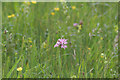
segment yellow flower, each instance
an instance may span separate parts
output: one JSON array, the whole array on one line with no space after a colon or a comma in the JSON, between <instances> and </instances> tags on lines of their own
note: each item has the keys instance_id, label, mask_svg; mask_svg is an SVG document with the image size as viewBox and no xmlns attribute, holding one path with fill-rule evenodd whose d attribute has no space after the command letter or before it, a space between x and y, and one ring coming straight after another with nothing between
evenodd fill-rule
<instances>
[{"instance_id":1,"label":"yellow flower","mask_svg":"<svg viewBox=\"0 0 120 80\"><path fill-rule=\"evenodd\" d=\"M44 42L43 46L44 44L44 48L48 47L46 46L48 45Z\"/></svg>"},{"instance_id":2,"label":"yellow flower","mask_svg":"<svg viewBox=\"0 0 120 80\"><path fill-rule=\"evenodd\" d=\"M12 13L11 17L15 17L14 13L13 15Z\"/></svg>"},{"instance_id":3,"label":"yellow flower","mask_svg":"<svg viewBox=\"0 0 120 80\"><path fill-rule=\"evenodd\" d=\"M101 58L104 58L104 54L102 52L101 54Z\"/></svg>"},{"instance_id":4,"label":"yellow flower","mask_svg":"<svg viewBox=\"0 0 120 80\"><path fill-rule=\"evenodd\" d=\"M33 4L36 4L36 1L32 1Z\"/></svg>"},{"instance_id":5,"label":"yellow flower","mask_svg":"<svg viewBox=\"0 0 120 80\"><path fill-rule=\"evenodd\" d=\"M22 71L22 67L20 67L16 69L18 70L16 71Z\"/></svg>"},{"instance_id":6,"label":"yellow flower","mask_svg":"<svg viewBox=\"0 0 120 80\"><path fill-rule=\"evenodd\" d=\"M79 33L82 28L82 26L80 25L78 25L78 31Z\"/></svg>"},{"instance_id":7,"label":"yellow flower","mask_svg":"<svg viewBox=\"0 0 120 80\"><path fill-rule=\"evenodd\" d=\"M51 12L51 15L55 15L55 13L53 12Z\"/></svg>"},{"instance_id":8,"label":"yellow flower","mask_svg":"<svg viewBox=\"0 0 120 80\"><path fill-rule=\"evenodd\" d=\"M103 37L99 38L102 40L103 40Z\"/></svg>"},{"instance_id":9,"label":"yellow flower","mask_svg":"<svg viewBox=\"0 0 120 80\"><path fill-rule=\"evenodd\" d=\"M28 38L28 42L31 43L32 43L32 42L31 38Z\"/></svg>"},{"instance_id":10,"label":"yellow flower","mask_svg":"<svg viewBox=\"0 0 120 80\"><path fill-rule=\"evenodd\" d=\"M59 11L59 8L54 8L55 11Z\"/></svg>"},{"instance_id":11,"label":"yellow flower","mask_svg":"<svg viewBox=\"0 0 120 80\"><path fill-rule=\"evenodd\" d=\"M11 18L13 16L9 15L8 18Z\"/></svg>"},{"instance_id":12,"label":"yellow flower","mask_svg":"<svg viewBox=\"0 0 120 80\"><path fill-rule=\"evenodd\" d=\"M72 6L73 11L75 8L76 10L76 6Z\"/></svg>"},{"instance_id":13,"label":"yellow flower","mask_svg":"<svg viewBox=\"0 0 120 80\"><path fill-rule=\"evenodd\" d=\"M88 48L89 51L91 48Z\"/></svg>"},{"instance_id":14,"label":"yellow flower","mask_svg":"<svg viewBox=\"0 0 120 80\"><path fill-rule=\"evenodd\" d=\"M30 41L29 39L29 43L32 43L31 39Z\"/></svg>"}]
</instances>

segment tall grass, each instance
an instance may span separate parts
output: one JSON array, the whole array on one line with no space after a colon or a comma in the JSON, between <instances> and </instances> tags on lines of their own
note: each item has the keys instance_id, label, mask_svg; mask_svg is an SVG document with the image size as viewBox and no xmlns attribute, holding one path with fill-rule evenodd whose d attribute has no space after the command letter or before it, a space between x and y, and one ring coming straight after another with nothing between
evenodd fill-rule
<instances>
[{"instance_id":1,"label":"tall grass","mask_svg":"<svg viewBox=\"0 0 120 80\"><path fill-rule=\"evenodd\" d=\"M14 3L12 2L2 3L2 72L3 78L21 78L19 77L26 78L67 78L71 77L72 78L114 78L118 77L118 40L117 36L118 34L117 30L118 26L118 16L117 12L118 4L116 3L85 3L77 2L79 3L65 2L37 2L36 4L19 2ZM55 48L54 47L58 39L63 38L68 39L67 47L65 50L59 47ZM83 23L82 28L80 32L72 25L75 23L79 23L80 19ZM22 71L17 71L18 67L23 67ZM57 6L60 10L58 11L53 11ZM9 18L7 17L12 14L16 16ZM55 15L51 15L51 11L55 13ZM74 6L77 8L73 9L73 7Z\"/></svg>"}]
</instances>

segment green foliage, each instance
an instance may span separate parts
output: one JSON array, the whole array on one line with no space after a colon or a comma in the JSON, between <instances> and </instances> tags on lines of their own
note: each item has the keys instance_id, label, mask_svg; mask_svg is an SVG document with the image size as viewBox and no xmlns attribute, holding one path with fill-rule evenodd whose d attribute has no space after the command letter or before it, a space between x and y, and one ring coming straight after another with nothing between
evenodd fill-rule
<instances>
[{"instance_id":1,"label":"green foliage","mask_svg":"<svg viewBox=\"0 0 120 80\"><path fill-rule=\"evenodd\" d=\"M7 3L8 2L2 4L2 46L2 67L3 73L2 71L3 78L20 78L18 77L27 78L83 78L114 78L118 77L118 35L118 18L118 14L117 3L88 3L74 2L76 3L68 2L45 2L47 3L41 2L37 2L36 4L30 3L17 2L13 3L11 2ZM53 48L58 39L61 38L68 39L68 46L65 50L59 47ZM78 22L82 21L80 28L74 27L73 24ZM23 67L22 71L17 71L17 67ZM55 12L54 8L59 8L59 10ZM54 14L51 15L52 11Z\"/></svg>"}]
</instances>

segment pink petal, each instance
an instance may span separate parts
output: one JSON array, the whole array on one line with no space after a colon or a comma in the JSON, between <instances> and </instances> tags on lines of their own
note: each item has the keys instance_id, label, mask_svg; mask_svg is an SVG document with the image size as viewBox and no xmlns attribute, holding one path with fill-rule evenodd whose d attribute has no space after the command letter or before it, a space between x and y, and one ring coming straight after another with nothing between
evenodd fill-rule
<instances>
[{"instance_id":1,"label":"pink petal","mask_svg":"<svg viewBox=\"0 0 120 80\"><path fill-rule=\"evenodd\" d=\"M68 47L65 45L61 45L61 48L65 48L64 49Z\"/></svg>"},{"instance_id":2,"label":"pink petal","mask_svg":"<svg viewBox=\"0 0 120 80\"><path fill-rule=\"evenodd\" d=\"M59 46L60 45L56 44L55 43L54 48Z\"/></svg>"},{"instance_id":3,"label":"pink petal","mask_svg":"<svg viewBox=\"0 0 120 80\"><path fill-rule=\"evenodd\" d=\"M67 44L67 42L64 42L64 44Z\"/></svg>"}]
</instances>

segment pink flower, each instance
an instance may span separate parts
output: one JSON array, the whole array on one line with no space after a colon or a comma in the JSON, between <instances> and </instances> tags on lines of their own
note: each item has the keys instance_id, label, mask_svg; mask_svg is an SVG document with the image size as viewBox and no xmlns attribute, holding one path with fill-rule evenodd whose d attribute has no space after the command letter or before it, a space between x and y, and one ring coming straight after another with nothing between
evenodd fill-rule
<instances>
[{"instance_id":1,"label":"pink flower","mask_svg":"<svg viewBox=\"0 0 120 80\"><path fill-rule=\"evenodd\" d=\"M57 42L54 46L54 48L57 47L61 46L60 47L65 49L66 48L68 47L64 44L67 44L67 39L61 39L63 38L59 39L58 40Z\"/></svg>"},{"instance_id":2,"label":"pink flower","mask_svg":"<svg viewBox=\"0 0 120 80\"><path fill-rule=\"evenodd\" d=\"M74 23L73 26L75 27L79 24L76 23Z\"/></svg>"}]
</instances>

